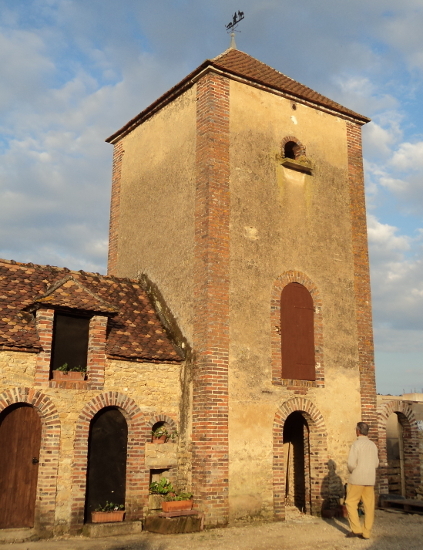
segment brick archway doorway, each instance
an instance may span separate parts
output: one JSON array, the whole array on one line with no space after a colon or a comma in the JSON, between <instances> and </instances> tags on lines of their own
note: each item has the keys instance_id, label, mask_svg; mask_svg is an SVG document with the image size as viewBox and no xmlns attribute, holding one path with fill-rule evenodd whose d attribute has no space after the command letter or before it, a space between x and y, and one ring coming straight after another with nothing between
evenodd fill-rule
<instances>
[{"instance_id":1,"label":"brick archway doorway","mask_svg":"<svg viewBox=\"0 0 423 550\"><path fill-rule=\"evenodd\" d=\"M306 513L311 513L310 488L310 448L309 427L306 419L303 415L301 411L295 411L288 416L285 422L283 430L283 439L285 470L285 501L287 506L294 506L302 512Z\"/></svg>"},{"instance_id":2,"label":"brick archway doorway","mask_svg":"<svg viewBox=\"0 0 423 550\"><path fill-rule=\"evenodd\" d=\"M8 407L0 414L0 448L2 452L2 460L0 482L0 493L2 501L0 508L0 528L15 528L34 527L35 508L41 440L41 421L38 413L33 407L24 403L18 403Z\"/></svg>"},{"instance_id":3,"label":"brick archway doorway","mask_svg":"<svg viewBox=\"0 0 423 550\"><path fill-rule=\"evenodd\" d=\"M87 481L85 513L85 522L91 522L91 514L99 505L104 506L106 501L125 506L128 427L124 416L116 407L107 407L99 411L93 418L90 424L88 451Z\"/></svg>"}]
</instances>

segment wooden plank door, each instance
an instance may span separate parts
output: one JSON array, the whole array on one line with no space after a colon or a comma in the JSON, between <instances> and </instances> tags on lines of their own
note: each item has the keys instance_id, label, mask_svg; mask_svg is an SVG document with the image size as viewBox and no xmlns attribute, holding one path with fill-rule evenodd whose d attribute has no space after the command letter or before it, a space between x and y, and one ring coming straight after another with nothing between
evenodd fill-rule
<instances>
[{"instance_id":1,"label":"wooden plank door","mask_svg":"<svg viewBox=\"0 0 423 550\"><path fill-rule=\"evenodd\" d=\"M0 528L12 528L33 527L38 473L38 464L41 440L41 422L38 414L33 407L24 405L10 407L2 413L0 428L0 447L2 454L2 461L0 473Z\"/></svg>"},{"instance_id":2,"label":"wooden plank door","mask_svg":"<svg viewBox=\"0 0 423 550\"><path fill-rule=\"evenodd\" d=\"M282 378L315 381L315 376L314 321L314 308L312 296L304 286L296 282L292 282L285 286L281 295L281 317L282 353Z\"/></svg>"}]
</instances>

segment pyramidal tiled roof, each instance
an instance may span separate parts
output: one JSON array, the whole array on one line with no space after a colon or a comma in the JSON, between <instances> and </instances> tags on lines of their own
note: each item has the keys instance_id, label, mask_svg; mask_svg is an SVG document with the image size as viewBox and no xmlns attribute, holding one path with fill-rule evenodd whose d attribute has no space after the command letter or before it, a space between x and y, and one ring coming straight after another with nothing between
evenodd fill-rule
<instances>
[{"instance_id":1,"label":"pyramidal tiled roof","mask_svg":"<svg viewBox=\"0 0 423 550\"><path fill-rule=\"evenodd\" d=\"M125 359L133 359L149 361L178 362L183 359L180 350L173 345L149 300L145 292L137 281L121 278L110 277L92 273L70 271L65 268L19 263L0 259L0 349L25 350L37 352L41 349L35 325L34 317L31 312L39 306L66 311L74 310L108 315L109 319L106 352L109 356Z\"/></svg>"},{"instance_id":2,"label":"pyramidal tiled roof","mask_svg":"<svg viewBox=\"0 0 423 550\"><path fill-rule=\"evenodd\" d=\"M314 91L310 88L290 78L262 62L239 50L231 48L214 58L207 60L138 115L131 120L106 140L109 144L129 132L159 109L187 86L191 85L195 78L208 67L214 67L230 76L237 77L256 85L260 85L287 94L296 98L352 118L364 123L370 122L370 119L347 108Z\"/></svg>"},{"instance_id":3,"label":"pyramidal tiled roof","mask_svg":"<svg viewBox=\"0 0 423 550\"><path fill-rule=\"evenodd\" d=\"M289 94L299 98L366 122L371 120L345 107L316 92L310 88L292 79L260 61L241 51L236 49L228 49L217 57L211 60L214 66L218 67L233 74Z\"/></svg>"}]
</instances>

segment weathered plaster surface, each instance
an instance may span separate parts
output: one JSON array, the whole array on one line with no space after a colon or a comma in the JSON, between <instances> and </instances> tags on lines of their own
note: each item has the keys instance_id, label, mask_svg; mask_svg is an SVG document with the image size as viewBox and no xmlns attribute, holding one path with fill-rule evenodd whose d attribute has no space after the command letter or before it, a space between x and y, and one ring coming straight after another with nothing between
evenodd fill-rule
<instances>
[{"instance_id":1,"label":"weathered plaster surface","mask_svg":"<svg viewBox=\"0 0 423 550\"><path fill-rule=\"evenodd\" d=\"M144 273L157 285L185 336L192 344L194 217L195 172L196 90L194 86L123 138L124 157L122 162L117 275L134 278Z\"/></svg>"},{"instance_id":2,"label":"weathered plaster surface","mask_svg":"<svg viewBox=\"0 0 423 550\"><path fill-rule=\"evenodd\" d=\"M360 394L353 292L353 266L347 173L346 122L337 117L297 104L295 112L289 100L231 81L231 202L230 417L230 489L232 518L272 514L272 424L277 407L292 396L293 391L271 384L270 305L272 285L283 272L294 270L306 274L318 288L323 304L323 324L325 388L309 388L306 397L314 403L323 417L328 428L328 456L337 464L337 473L346 478L345 462L349 446L354 438L354 425L360 418ZM281 154L281 142L285 136L294 136L305 146L307 158L313 163L313 175L308 175L282 167L277 157Z\"/></svg>"}]
</instances>

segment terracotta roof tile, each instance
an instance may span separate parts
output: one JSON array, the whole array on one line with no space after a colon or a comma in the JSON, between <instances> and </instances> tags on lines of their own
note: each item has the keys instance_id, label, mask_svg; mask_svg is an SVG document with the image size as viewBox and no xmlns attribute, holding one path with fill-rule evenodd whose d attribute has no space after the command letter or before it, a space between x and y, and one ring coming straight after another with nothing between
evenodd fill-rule
<instances>
[{"instance_id":1,"label":"terracotta roof tile","mask_svg":"<svg viewBox=\"0 0 423 550\"><path fill-rule=\"evenodd\" d=\"M37 351L41 349L36 330L32 310L37 306L65 310L73 309L108 315L108 336L106 348L107 355L119 358L170 362L182 360L181 352L173 345L152 306L146 294L137 281L100 275L99 274L71 271L65 268L17 263L0 259L0 348L13 349L24 349Z\"/></svg>"},{"instance_id":2,"label":"terracotta roof tile","mask_svg":"<svg viewBox=\"0 0 423 550\"><path fill-rule=\"evenodd\" d=\"M78 282L72 275L68 276L52 285L45 293L34 300L34 304L49 305L52 307L68 308L105 313L114 313L118 312L118 308L108 303Z\"/></svg>"},{"instance_id":3,"label":"terracotta roof tile","mask_svg":"<svg viewBox=\"0 0 423 550\"><path fill-rule=\"evenodd\" d=\"M228 71L235 75L239 76L293 95L300 98L352 117L362 119L365 123L371 120L345 107L316 92L310 88L290 78L269 66L241 51L236 49L229 49L212 60L213 65L223 70Z\"/></svg>"},{"instance_id":4,"label":"terracotta roof tile","mask_svg":"<svg viewBox=\"0 0 423 550\"><path fill-rule=\"evenodd\" d=\"M370 122L369 118L359 114L335 102L304 85L292 79L238 49L229 49L213 59L206 60L190 74L160 97L116 132L106 139L106 142L113 143L142 123L193 83L198 75L208 67L214 67L227 74L236 76L248 81L289 94L297 98L314 104L358 120L362 123Z\"/></svg>"}]
</instances>

